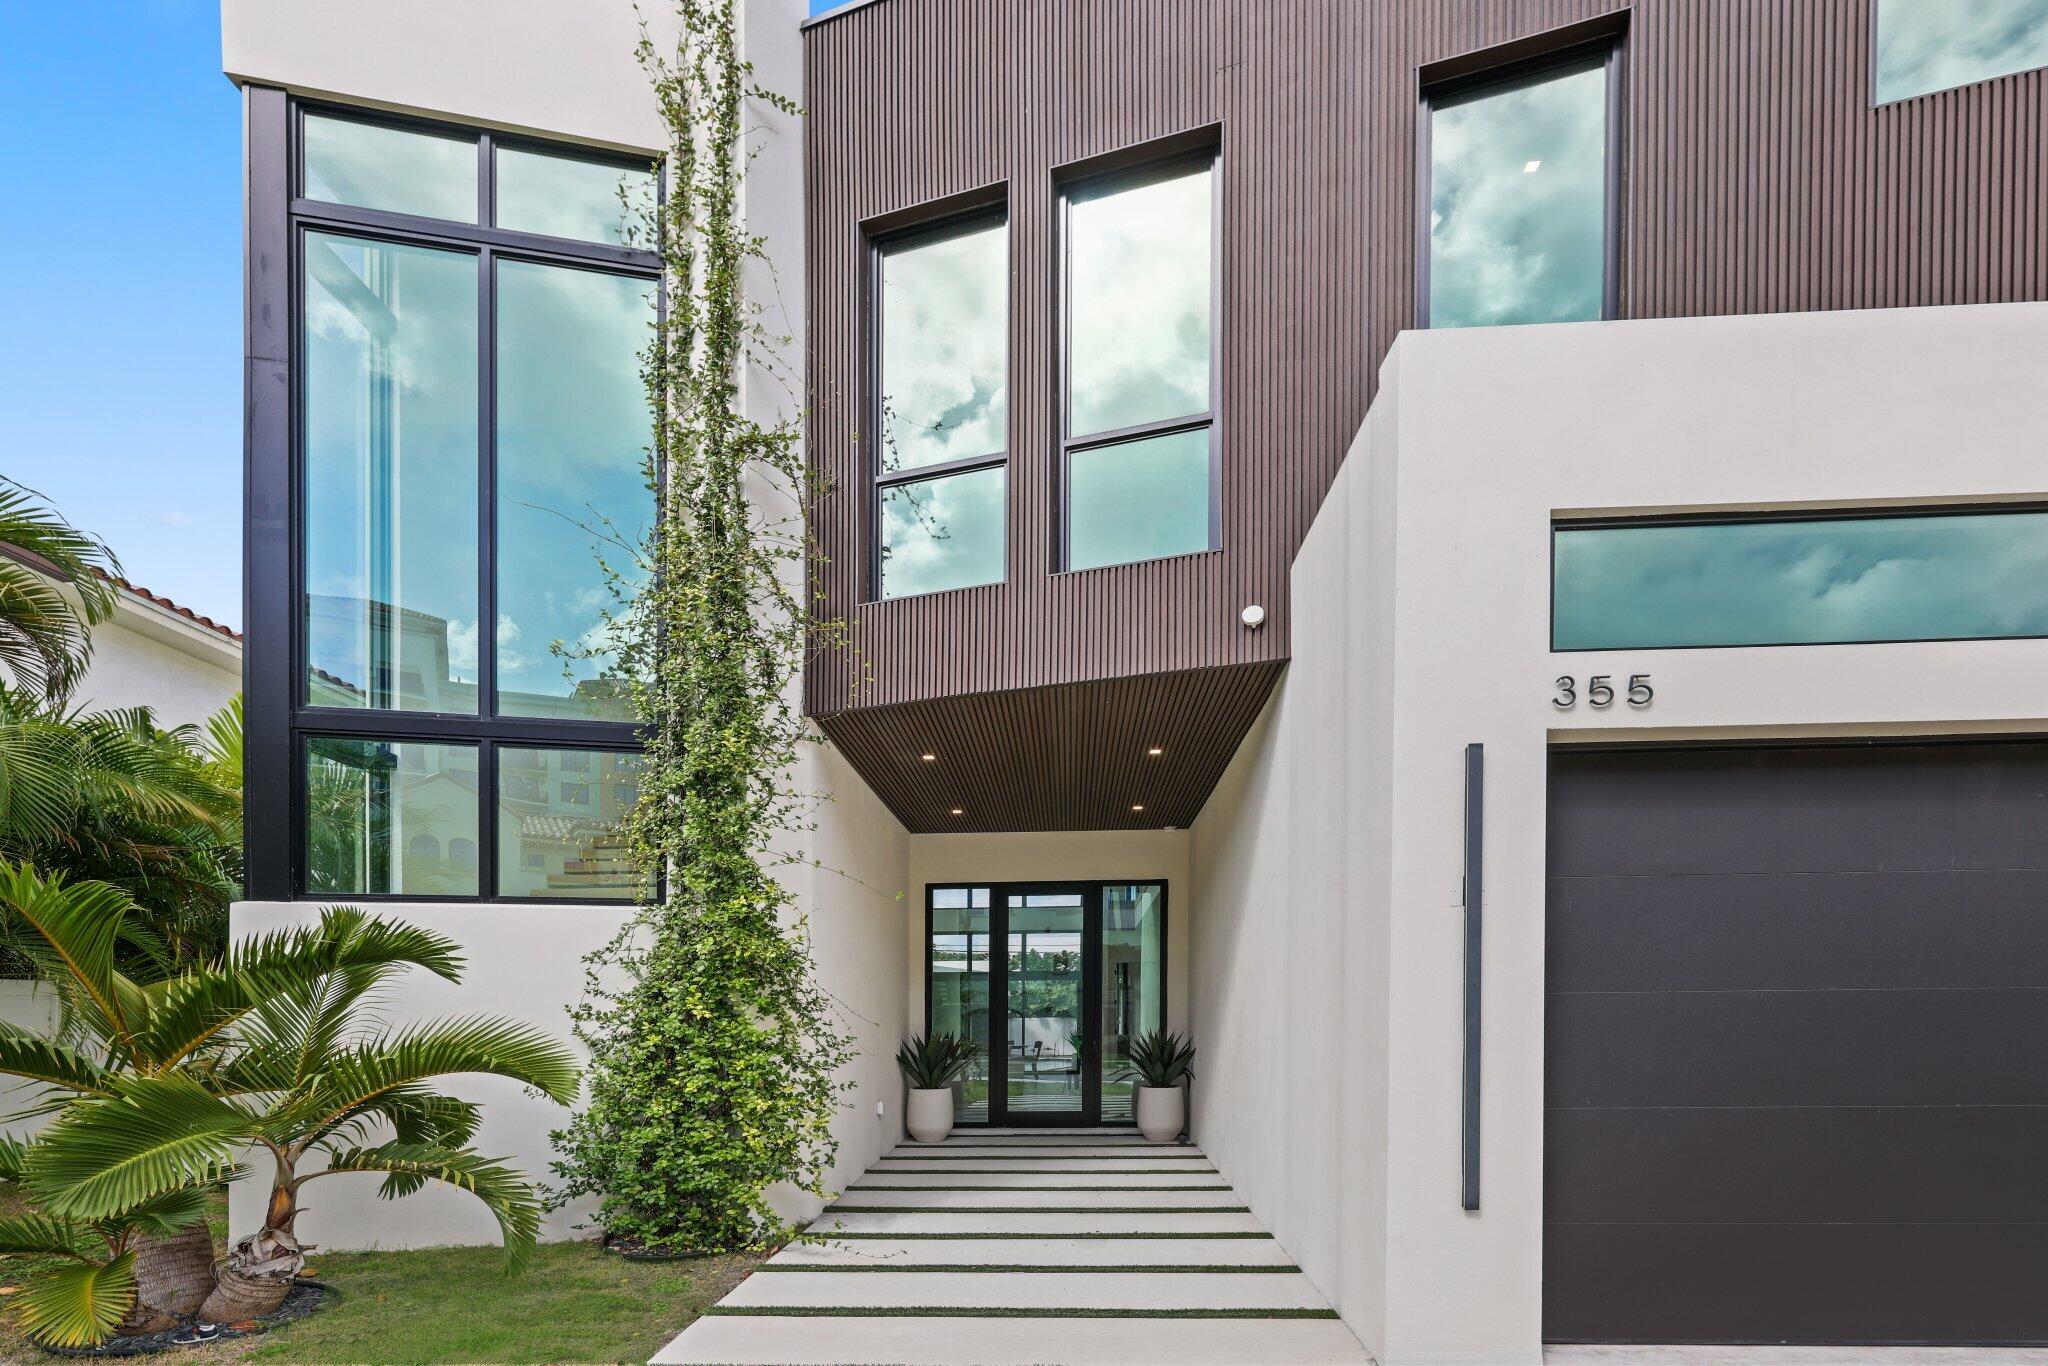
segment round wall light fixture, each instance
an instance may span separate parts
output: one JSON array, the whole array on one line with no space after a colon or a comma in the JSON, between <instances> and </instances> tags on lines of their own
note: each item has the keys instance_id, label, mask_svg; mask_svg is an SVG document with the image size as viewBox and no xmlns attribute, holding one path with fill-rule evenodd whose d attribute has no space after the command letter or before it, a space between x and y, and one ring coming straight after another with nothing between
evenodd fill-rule
<instances>
[{"instance_id":1,"label":"round wall light fixture","mask_svg":"<svg viewBox=\"0 0 2048 1366\"><path fill-rule=\"evenodd\" d=\"M1241 621L1247 628L1256 629L1263 625L1266 618L1266 612L1262 605L1252 604L1243 608L1240 614Z\"/></svg>"}]
</instances>

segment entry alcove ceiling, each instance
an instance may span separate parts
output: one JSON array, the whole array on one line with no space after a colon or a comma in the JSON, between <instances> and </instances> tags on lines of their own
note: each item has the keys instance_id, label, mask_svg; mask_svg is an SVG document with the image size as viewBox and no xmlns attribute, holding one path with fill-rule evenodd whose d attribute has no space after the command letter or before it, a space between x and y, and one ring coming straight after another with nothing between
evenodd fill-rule
<instances>
[{"instance_id":1,"label":"entry alcove ceiling","mask_svg":"<svg viewBox=\"0 0 2048 1366\"><path fill-rule=\"evenodd\" d=\"M1261 662L1035 688L990 692L846 710L815 718L825 734L912 833L957 833L1186 827L1192 823L1266 701L1284 663Z\"/></svg>"}]
</instances>

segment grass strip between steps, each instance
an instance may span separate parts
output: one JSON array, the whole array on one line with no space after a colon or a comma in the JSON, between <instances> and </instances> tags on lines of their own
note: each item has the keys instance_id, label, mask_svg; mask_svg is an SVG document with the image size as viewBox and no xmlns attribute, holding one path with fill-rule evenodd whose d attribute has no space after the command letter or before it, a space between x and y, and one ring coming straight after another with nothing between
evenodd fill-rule
<instances>
[{"instance_id":1,"label":"grass strip between steps","mask_svg":"<svg viewBox=\"0 0 2048 1366\"><path fill-rule=\"evenodd\" d=\"M847 1189L850 1195L876 1191L907 1192L912 1191L979 1192L996 1191L1093 1191L1116 1192L1167 1192L1171 1191L1216 1193L1232 1191L1230 1185L1068 1185L1040 1184L1014 1186L986 1185L911 1185L907 1186L868 1184L861 1184Z\"/></svg>"},{"instance_id":2,"label":"grass strip between steps","mask_svg":"<svg viewBox=\"0 0 2048 1366\"><path fill-rule=\"evenodd\" d=\"M841 1204L831 1207L832 1214L1050 1214L1073 1215L1134 1214L1249 1213L1249 1206L1082 1206L1078 1207L1042 1206L932 1206L887 1205L878 1207Z\"/></svg>"},{"instance_id":3,"label":"grass strip between steps","mask_svg":"<svg viewBox=\"0 0 2048 1366\"><path fill-rule=\"evenodd\" d=\"M1211 1319L1334 1320L1340 1317L1333 1309L1304 1308L1246 1309L1183 1308L1179 1309L1094 1309L1047 1307L995 1307L991 1308L922 1306L880 1307L838 1306L729 1306L720 1304L704 1309L704 1316L786 1317L907 1318L933 1317L979 1319L999 1318L1146 1319Z\"/></svg>"},{"instance_id":4,"label":"grass strip between steps","mask_svg":"<svg viewBox=\"0 0 2048 1366\"><path fill-rule=\"evenodd\" d=\"M1248 1240L1272 1240L1271 1232L1233 1230L1229 1231L1152 1231L1121 1233L1103 1232L1018 1232L840 1231L820 1232L808 1231L800 1236L803 1241L814 1242L857 1240L1022 1241L1071 1239L1085 1240L1241 1239Z\"/></svg>"},{"instance_id":5,"label":"grass strip between steps","mask_svg":"<svg viewBox=\"0 0 2048 1366\"><path fill-rule=\"evenodd\" d=\"M1300 1272L1298 1265L1186 1264L1135 1264L1089 1265L937 1263L877 1263L855 1264L823 1263L769 1263L756 1268L754 1274L869 1273L920 1273L1129 1274L1152 1273L1189 1274L1286 1274Z\"/></svg>"}]
</instances>

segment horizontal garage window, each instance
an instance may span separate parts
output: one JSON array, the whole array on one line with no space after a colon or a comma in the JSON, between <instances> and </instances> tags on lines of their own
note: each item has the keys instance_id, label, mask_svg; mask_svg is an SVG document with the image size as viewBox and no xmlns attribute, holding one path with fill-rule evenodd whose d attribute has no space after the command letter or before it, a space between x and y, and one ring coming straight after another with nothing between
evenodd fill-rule
<instances>
[{"instance_id":1,"label":"horizontal garage window","mask_svg":"<svg viewBox=\"0 0 2048 1366\"><path fill-rule=\"evenodd\" d=\"M2048 636L2048 509L1862 514L1809 519L1647 521L1558 524L1553 535L1553 650L1576 650L1920 641Z\"/></svg>"}]
</instances>

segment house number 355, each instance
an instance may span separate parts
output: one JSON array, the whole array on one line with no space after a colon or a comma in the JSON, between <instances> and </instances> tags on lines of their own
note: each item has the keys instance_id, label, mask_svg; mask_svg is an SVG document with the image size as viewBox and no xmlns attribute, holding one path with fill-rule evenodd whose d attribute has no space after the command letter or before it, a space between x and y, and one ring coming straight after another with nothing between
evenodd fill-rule
<instances>
[{"instance_id":1,"label":"house number 355","mask_svg":"<svg viewBox=\"0 0 2048 1366\"><path fill-rule=\"evenodd\" d=\"M1606 708L1615 701L1616 691L1611 675L1592 675L1585 680L1584 700L1593 708ZM1626 700L1631 707L1645 707L1655 695L1648 674L1634 674L1629 677L1625 690ZM1570 709L1580 701L1577 679L1566 674L1555 679L1556 693L1552 699L1553 705L1560 709Z\"/></svg>"}]
</instances>

